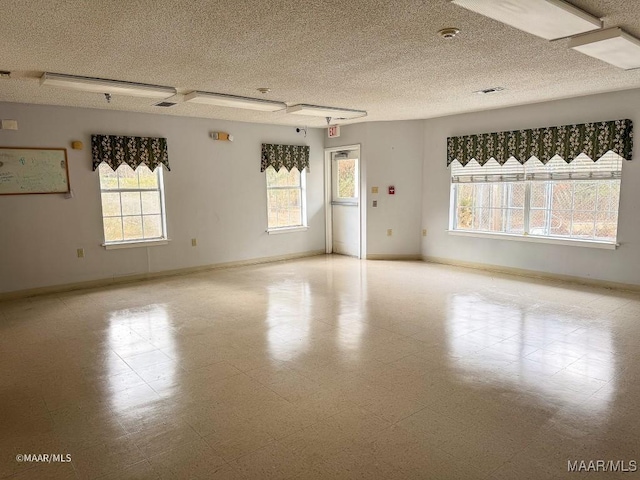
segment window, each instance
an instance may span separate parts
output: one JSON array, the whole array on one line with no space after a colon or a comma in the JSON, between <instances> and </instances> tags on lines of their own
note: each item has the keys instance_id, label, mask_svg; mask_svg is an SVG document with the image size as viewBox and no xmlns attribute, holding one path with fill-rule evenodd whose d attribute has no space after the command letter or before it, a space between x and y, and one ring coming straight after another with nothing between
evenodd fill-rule
<instances>
[{"instance_id":1,"label":"window","mask_svg":"<svg viewBox=\"0 0 640 480\"><path fill-rule=\"evenodd\" d=\"M271 166L266 169L268 220L268 230L301 227L306 227L305 194L305 176L304 169L301 174L295 167L288 171L282 167L278 172Z\"/></svg>"},{"instance_id":2,"label":"window","mask_svg":"<svg viewBox=\"0 0 640 480\"><path fill-rule=\"evenodd\" d=\"M356 199L357 197L356 180L358 175L357 168L357 159L339 158L336 161L337 167L336 190L334 198L345 199Z\"/></svg>"},{"instance_id":3,"label":"window","mask_svg":"<svg viewBox=\"0 0 640 480\"><path fill-rule=\"evenodd\" d=\"M126 164L121 165L115 172L107 165L103 163L99 167L105 244L123 243L166 239L166 225L164 215L164 200L162 166L153 171L143 165L139 166L135 171Z\"/></svg>"},{"instance_id":4,"label":"window","mask_svg":"<svg viewBox=\"0 0 640 480\"><path fill-rule=\"evenodd\" d=\"M493 158L482 167L473 160L464 168L457 162L452 162L452 197L451 230L498 233L557 238L586 240L615 243L617 238L618 212L622 158L613 152L609 152L596 162L582 154L569 164L556 155L545 166L533 156L523 166L511 157L502 167Z\"/></svg>"}]
</instances>

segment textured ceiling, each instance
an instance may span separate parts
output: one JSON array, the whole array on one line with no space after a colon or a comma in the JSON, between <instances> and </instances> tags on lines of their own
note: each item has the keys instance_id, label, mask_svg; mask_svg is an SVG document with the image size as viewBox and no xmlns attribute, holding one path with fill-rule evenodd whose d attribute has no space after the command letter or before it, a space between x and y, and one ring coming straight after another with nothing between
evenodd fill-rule
<instances>
[{"instance_id":1,"label":"textured ceiling","mask_svg":"<svg viewBox=\"0 0 640 480\"><path fill-rule=\"evenodd\" d=\"M323 126L324 119L182 103L167 110L152 106L153 100L115 95L108 105L102 95L41 86L37 80L44 71L177 87L180 93L199 90L258 97L257 87L271 87L268 98L293 104L304 103L368 110L366 121L426 118L574 96L640 87L640 71L623 71L567 48L567 40L549 42L453 5L447 0L348 0L207 1L199 0L6 0L1 2L0 29L0 69L13 71L12 79L0 79L0 101L77 106L293 125ZM574 0L570 3L604 19L605 27L620 26L640 38L640 0ZM451 25L462 31L452 42L439 38L435 32ZM504 92L484 97L471 92L493 86L507 87Z\"/></svg>"}]
</instances>

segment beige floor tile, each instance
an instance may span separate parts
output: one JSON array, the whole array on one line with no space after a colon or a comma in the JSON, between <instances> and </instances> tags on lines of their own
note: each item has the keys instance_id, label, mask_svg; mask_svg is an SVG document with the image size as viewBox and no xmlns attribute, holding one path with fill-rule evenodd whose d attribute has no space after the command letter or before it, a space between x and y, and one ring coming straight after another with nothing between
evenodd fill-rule
<instances>
[{"instance_id":1,"label":"beige floor tile","mask_svg":"<svg viewBox=\"0 0 640 480\"><path fill-rule=\"evenodd\" d=\"M640 338L638 294L413 262L365 262L332 255L294 261L222 270L0 303L0 399L0 475L18 478L154 478L287 479L348 478L369 479L566 478L567 460L638 459L640 441ZM16 453L71 453L74 465L40 465L15 462Z\"/></svg>"},{"instance_id":2,"label":"beige floor tile","mask_svg":"<svg viewBox=\"0 0 640 480\"><path fill-rule=\"evenodd\" d=\"M203 440L199 439L194 441L181 444L163 453L150 457L149 462L160 478L165 479L181 479L185 478L196 479L223 478L220 470L229 468L227 463L209 446Z\"/></svg>"}]
</instances>

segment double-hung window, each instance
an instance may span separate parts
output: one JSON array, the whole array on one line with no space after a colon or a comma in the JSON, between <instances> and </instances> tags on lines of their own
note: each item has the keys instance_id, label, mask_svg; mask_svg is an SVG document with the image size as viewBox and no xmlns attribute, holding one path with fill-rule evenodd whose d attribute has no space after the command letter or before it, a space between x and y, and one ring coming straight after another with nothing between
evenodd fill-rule
<instances>
[{"instance_id":1,"label":"double-hung window","mask_svg":"<svg viewBox=\"0 0 640 480\"><path fill-rule=\"evenodd\" d=\"M534 156L522 165L511 157L502 167L493 158L481 167L474 159L463 167L455 160L452 165L450 230L509 234L513 235L591 241L615 244L617 240L618 215L622 162L623 158L611 151L595 162L582 153L569 164L557 155L544 165Z\"/></svg>"},{"instance_id":2,"label":"double-hung window","mask_svg":"<svg viewBox=\"0 0 640 480\"><path fill-rule=\"evenodd\" d=\"M268 231L285 231L289 229L302 228L306 227L306 186L305 169L301 172L294 167L287 171L284 167L277 171L270 165L266 170L268 222Z\"/></svg>"},{"instance_id":3,"label":"double-hung window","mask_svg":"<svg viewBox=\"0 0 640 480\"><path fill-rule=\"evenodd\" d=\"M124 163L114 172L107 164L103 163L99 167L105 245L151 241L166 240L166 224L164 212L164 197L162 167L161 166L152 171L146 165L141 165L135 170Z\"/></svg>"}]
</instances>

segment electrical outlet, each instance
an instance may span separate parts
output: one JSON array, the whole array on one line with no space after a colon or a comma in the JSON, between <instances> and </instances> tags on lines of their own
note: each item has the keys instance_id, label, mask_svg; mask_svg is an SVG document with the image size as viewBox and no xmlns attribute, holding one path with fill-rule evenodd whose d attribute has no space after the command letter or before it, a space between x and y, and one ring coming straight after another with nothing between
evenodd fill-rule
<instances>
[{"instance_id":1,"label":"electrical outlet","mask_svg":"<svg viewBox=\"0 0 640 480\"><path fill-rule=\"evenodd\" d=\"M427 236L427 229L423 229L422 232L422 236L425 237Z\"/></svg>"},{"instance_id":2,"label":"electrical outlet","mask_svg":"<svg viewBox=\"0 0 640 480\"><path fill-rule=\"evenodd\" d=\"M373 208L377 207L378 202L377 200L373 200L372 205L372 207L375 207Z\"/></svg>"},{"instance_id":3,"label":"electrical outlet","mask_svg":"<svg viewBox=\"0 0 640 480\"><path fill-rule=\"evenodd\" d=\"M84 253L84 249L82 248L78 248L77 251L77 257L80 258L84 258L85 254Z\"/></svg>"},{"instance_id":4,"label":"electrical outlet","mask_svg":"<svg viewBox=\"0 0 640 480\"><path fill-rule=\"evenodd\" d=\"M197 245L197 239L192 237L191 242L192 247L196 247Z\"/></svg>"},{"instance_id":5,"label":"electrical outlet","mask_svg":"<svg viewBox=\"0 0 640 480\"><path fill-rule=\"evenodd\" d=\"M387 236L392 236L393 232L392 229L387 229Z\"/></svg>"}]
</instances>

